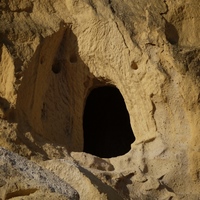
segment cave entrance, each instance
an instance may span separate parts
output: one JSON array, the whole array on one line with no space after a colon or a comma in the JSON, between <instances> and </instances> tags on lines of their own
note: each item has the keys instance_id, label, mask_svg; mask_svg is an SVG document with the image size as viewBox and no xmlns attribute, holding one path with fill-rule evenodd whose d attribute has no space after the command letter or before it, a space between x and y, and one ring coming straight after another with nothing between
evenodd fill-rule
<instances>
[{"instance_id":1,"label":"cave entrance","mask_svg":"<svg viewBox=\"0 0 200 200\"><path fill-rule=\"evenodd\" d=\"M126 153L130 150L132 142L134 142L135 138L132 130L130 124L129 115L123 98L120 92L116 87L110 86L103 86L105 87L94 88L90 93L87 99L85 107L83 119L84 141L84 152L92 154L101 157L105 158L109 158L118 156L122 155Z\"/></svg>"}]
</instances>

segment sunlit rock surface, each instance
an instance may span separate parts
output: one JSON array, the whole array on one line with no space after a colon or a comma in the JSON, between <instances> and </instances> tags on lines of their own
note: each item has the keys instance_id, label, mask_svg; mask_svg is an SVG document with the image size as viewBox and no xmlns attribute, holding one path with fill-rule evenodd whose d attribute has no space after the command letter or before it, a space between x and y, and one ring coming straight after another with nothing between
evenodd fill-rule
<instances>
[{"instance_id":1,"label":"sunlit rock surface","mask_svg":"<svg viewBox=\"0 0 200 200\"><path fill-rule=\"evenodd\" d=\"M22 0L1 0L0 5L0 147L0 199L79 199L131 199L198 199L200 195L200 122L200 27L199 14L200 4L198 0L167 1L161 0L139 1L103 0L34 0L30 1ZM89 101L90 94L98 88L117 88L123 100L126 113L126 126L119 125L122 121L107 103L110 99L101 107L94 103L97 107L90 109L102 111L102 114L95 114L85 119L86 106ZM91 137L85 136L84 120L87 120L87 127L92 127ZM112 107L119 100L114 96L113 102ZM102 102L99 96L95 101ZM122 108L121 104L113 110ZM94 125L92 118L99 125ZM127 136L128 130L132 135ZM100 154L96 154L96 149Z\"/></svg>"}]
</instances>

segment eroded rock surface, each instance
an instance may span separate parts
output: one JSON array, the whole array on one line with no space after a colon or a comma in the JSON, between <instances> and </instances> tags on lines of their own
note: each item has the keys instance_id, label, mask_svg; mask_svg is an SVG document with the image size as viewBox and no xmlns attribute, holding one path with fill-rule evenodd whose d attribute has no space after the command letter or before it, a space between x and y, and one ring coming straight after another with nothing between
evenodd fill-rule
<instances>
[{"instance_id":1,"label":"eroded rock surface","mask_svg":"<svg viewBox=\"0 0 200 200\"><path fill-rule=\"evenodd\" d=\"M79 196L77 192L65 182L58 177L48 171L43 169L39 166L32 162L18 155L8 151L0 147L0 154L1 158L0 163L1 181L0 188L0 195L1 199L37 199L41 198L48 199L57 199L55 198L62 199L79 199Z\"/></svg>"},{"instance_id":2,"label":"eroded rock surface","mask_svg":"<svg viewBox=\"0 0 200 200\"><path fill-rule=\"evenodd\" d=\"M200 91L200 31L199 12L200 4L198 0L189 0L175 1L171 0L133 1L109 0L30 0L1 0L0 5L0 144L1 148L0 167L0 199L40 199L44 197L55 199L68 199L72 198L91 199L198 199L200 195L200 147L199 125L200 109L199 103ZM102 158L83 152L85 143L84 139L83 120L87 98L94 88L110 86L118 88L125 102L135 140L126 154L113 157ZM115 146L115 137L105 133L105 127L102 127L102 135L108 144ZM44 179L33 177L43 175ZM98 148L105 148L98 144ZM22 164L24 169L20 170Z\"/></svg>"}]
</instances>

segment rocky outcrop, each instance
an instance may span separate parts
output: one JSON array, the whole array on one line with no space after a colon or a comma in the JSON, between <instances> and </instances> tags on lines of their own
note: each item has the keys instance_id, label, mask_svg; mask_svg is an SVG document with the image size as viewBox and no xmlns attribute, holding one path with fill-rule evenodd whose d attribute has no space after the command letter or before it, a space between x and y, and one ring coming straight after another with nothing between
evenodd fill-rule
<instances>
[{"instance_id":1,"label":"rocky outcrop","mask_svg":"<svg viewBox=\"0 0 200 200\"><path fill-rule=\"evenodd\" d=\"M47 172L49 171L43 169L34 163L26 159L8 151L2 148L0 149L1 161L0 170L1 174L0 185L0 195L1 199L37 199L41 198L50 199L79 199L79 196L77 192L58 177L56 177L53 173Z\"/></svg>"},{"instance_id":2,"label":"rocky outcrop","mask_svg":"<svg viewBox=\"0 0 200 200\"><path fill-rule=\"evenodd\" d=\"M200 86L199 82L200 48L200 34L199 9L200 5L198 0L168 1L153 0L149 2L144 0L138 1L102 0L68 0L62 1L48 0L36 0L28 2L24 0L1 0L0 5L0 146L7 150L1 149L0 168L2 172L0 179L1 199L18 198L28 199L40 198L42 194L47 194L53 199L57 198L64 199L77 197L76 189L81 199L198 199L200 182L199 125L200 108L199 103ZM94 88L104 86L116 87L124 98L135 140L126 154L113 157L103 158L83 152L85 142L83 124L84 111L88 96ZM114 145L115 137L113 133L110 141L110 145ZM33 178L40 175L45 176L45 180ZM28 166L21 173L20 165ZM10 152L14 152L25 158L19 157ZM66 194L61 188L67 188ZM52 186L59 185L60 189ZM94 146L101 148L99 144ZM3 169L7 165L9 169Z\"/></svg>"}]
</instances>

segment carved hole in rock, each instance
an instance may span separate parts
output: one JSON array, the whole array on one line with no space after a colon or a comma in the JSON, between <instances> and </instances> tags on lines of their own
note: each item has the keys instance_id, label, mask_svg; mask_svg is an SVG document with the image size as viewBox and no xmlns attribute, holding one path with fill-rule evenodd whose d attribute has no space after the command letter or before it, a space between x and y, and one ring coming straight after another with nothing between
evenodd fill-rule
<instances>
[{"instance_id":1,"label":"carved hole in rock","mask_svg":"<svg viewBox=\"0 0 200 200\"><path fill-rule=\"evenodd\" d=\"M137 64L133 61L132 60L131 67L132 69L137 70L138 68Z\"/></svg>"},{"instance_id":2,"label":"carved hole in rock","mask_svg":"<svg viewBox=\"0 0 200 200\"><path fill-rule=\"evenodd\" d=\"M61 70L61 66L59 62L57 61L58 62L54 62L52 66L52 71L56 74L58 74Z\"/></svg>"},{"instance_id":3,"label":"carved hole in rock","mask_svg":"<svg viewBox=\"0 0 200 200\"><path fill-rule=\"evenodd\" d=\"M92 90L87 99L85 107L83 119L84 141L84 152L92 154L101 157L107 158L114 157L122 155L126 153L130 150L131 146L135 139L133 132L130 125L129 115L123 98L120 92L116 87L108 86L99 87Z\"/></svg>"},{"instance_id":4,"label":"carved hole in rock","mask_svg":"<svg viewBox=\"0 0 200 200\"><path fill-rule=\"evenodd\" d=\"M179 40L179 37L178 32L175 26L172 24L166 21L165 26L165 31L166 39L173 45L177 44Z\"/></svg>"}]
</instances>

